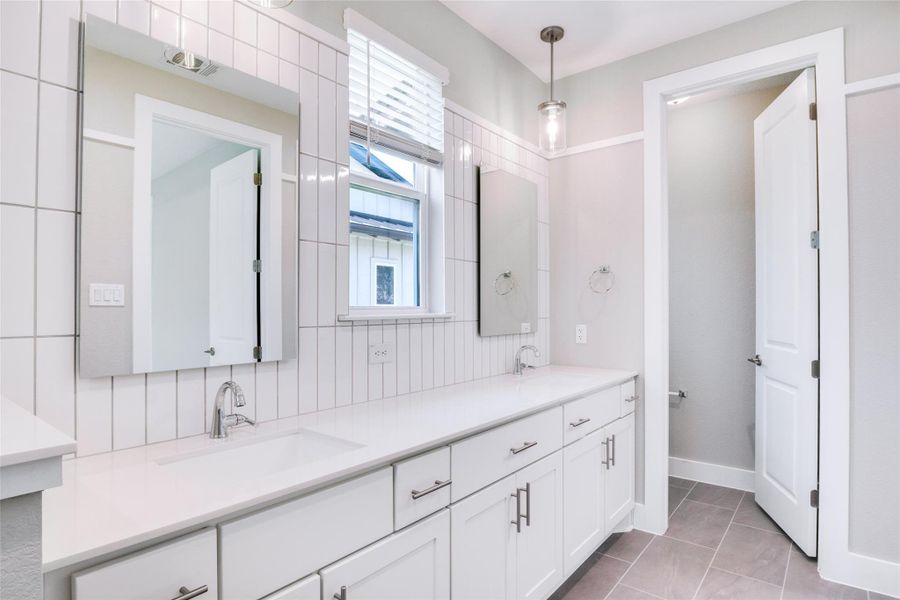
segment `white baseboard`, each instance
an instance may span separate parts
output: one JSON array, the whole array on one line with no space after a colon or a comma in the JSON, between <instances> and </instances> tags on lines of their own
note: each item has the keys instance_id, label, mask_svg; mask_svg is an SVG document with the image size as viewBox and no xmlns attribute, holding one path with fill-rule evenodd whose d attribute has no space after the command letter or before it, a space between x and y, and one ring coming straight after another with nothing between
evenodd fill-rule
<instances>
[{"instance_id":1,"label":"white baseboard","mask_svg":"<svg viewBox=\"0 0 900 600\"><path fill-rule=\"evenodd\" d=\"M682 478L746 491L753 492L755 484L755 471L696 461L674 457L669 457L669 475Z\"/></svg>"}]
</instances>

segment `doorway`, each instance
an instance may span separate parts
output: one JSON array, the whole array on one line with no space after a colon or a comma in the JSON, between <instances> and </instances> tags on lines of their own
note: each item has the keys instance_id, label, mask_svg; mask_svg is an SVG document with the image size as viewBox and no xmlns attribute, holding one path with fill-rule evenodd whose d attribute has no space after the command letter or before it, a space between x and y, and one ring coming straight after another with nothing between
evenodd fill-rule
<instances>
[{"instance_id":1,"label":"doorway","mask_svg":"<svg viewBox=\"0 0 900 600\"><path fill-rule=\"evenodd\" d=\"M666 101L684 94L696 94L731 84L743 83L815 66L816 70L819 194L819 233L828 242L819 248L820 322L819 360L828 367L821 369L819 427L821 438L829 440L819 448L819 524L817 545L818 567L824 578L846 580L847 562L853 558L848 539L849 441L849 252L846 148L846 108L844 98L844 51L843 30L837 29L758 50L644 82L644 352L645 400L640 445L644 452L638 474L644 484L643 501L635 509L634 527L660 535L668 529L669 389L669 321L667 149L665 145Z\"/></svg>"},{"instance_id":2,"label":"doorway","mask_svg":"<svg viewBox=\"0 0 900 600\"><path fill-rule=\"evenodd\" d=\"M670 483L669 516L703 509L694 502L719 495L734 496L737 490L752 492L740 502L758 504L810 557L816 554L817 511L808 501L818 482L818 383L809 367L818 357L818 291L817 250L809 245L809 234L817 229L816 126L808 107L814 100L814 68L810 68L670 99L667 104L667 158L669 211L669 474L702 484L689 495L685 486Z\"/></svg>"}]
</instances>

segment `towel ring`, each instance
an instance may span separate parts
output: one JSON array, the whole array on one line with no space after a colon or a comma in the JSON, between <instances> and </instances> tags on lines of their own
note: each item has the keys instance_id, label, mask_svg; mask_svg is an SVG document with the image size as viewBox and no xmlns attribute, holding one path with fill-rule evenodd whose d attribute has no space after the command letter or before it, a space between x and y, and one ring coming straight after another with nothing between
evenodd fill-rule
<instances>
[{"instance_id":1,"label":"towel ring","mask_svg":"<svg viewBox=\"0 0 900 600\"><path fill-rule=\"evenodd\" d=\"M507 270L497 275L494 280L493 285L495 291L498 295L503 296L509 294L517 286L510 270ZM505 287L501 286L501 281L506 281Z\"/></svg>"},{"instance_id":2,"label":"towel ring","mask_svg":"<svg viewBox=\"0 0 900 600\"><path fill-rule=\"evenodd\" d=\"M588 285L592 292L599 294L606 295L613 289L615 282L615 276L608 265L601 265L592 272L588 279ZM604 275L608 276L606 286L602 289L597 289Z\"/></svg>"}]
</instances>

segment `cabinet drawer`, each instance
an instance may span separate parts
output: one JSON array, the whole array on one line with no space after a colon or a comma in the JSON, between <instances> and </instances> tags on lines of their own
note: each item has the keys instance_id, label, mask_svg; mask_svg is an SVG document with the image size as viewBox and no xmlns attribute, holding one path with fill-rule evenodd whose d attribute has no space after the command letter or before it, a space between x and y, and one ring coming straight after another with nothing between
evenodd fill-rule
<instances>
[{"instance_id":1,"label":"cabinet drawer","mask_svg":"<svg viewBox=\"0 0 900 600\"><path fill-rule=\"evenodd\" d=\"M564 440L565 444L571 443L602 427L620 416L620 390L618 386L612 388L593 393L587 396L563 405L564 413Z\"/></svg>"},{"instance_id":2,"label":"cabinet drawer","mask_svg":"<svg viewBox=\"0 0 900 600\"><path fill-rule=\"evenodd\" d=\"M239 600L262 597L291 583L331 562L391 533L393 529L392 468L387 467L369 474L224 524L219 526L222 600Z\"/></svg>"},{"instance_id":3,"label":"cabinet drawer","mask_svg":"<svg viewBox=\"0 0 900 600\"><path fill-rule=\"evenodd\" d=\"M321 578L317 573L302 580L264 598L261 600L320 600L321 596Z\"/></svg>"},{"instance_id":4,"label":"cabinet drawer","mask_svg":"<svg viewBox=\"0 0 900 600\"><path fill-rule=\"evenodd\" d=\"M638 398L636 393L635 380L633 378L620 386L620 392L621 404L620 415L623 416L634 412L636 403Z\"/></svg>"},{"instance_id":5,"label":"cabinet drawer","mask_svg":"<svg viewBox=\"0 0 900 600\"><path fill-rule=\"evenodd\" d=\"M74 574L72 578L73 600L108 600L113 597L119 600L143 600L176 598L190 590L198 590L197 600L217 600L217 565L216 530L209 529L183 537Z\"/></svg>"},{"instance_id":6,"label":"cabinet drawer","mask_svg":"<svg viewBox=\"0 0 900 600\"><path fill-rule=\"evenodd\" d=\"M453 481L451 499L456 501L557 450L562 447L562 431L560 425L562 417L562 407L556 407L493 429L451 445L451 474Z\"/></svg>"},{"instance_id":7,"label":"cabinet drawer","mask_svg":"<svg viewBox=\"0 0 900 600\"><path fill-rule=\"evenodd\" d=\"M443 447L438 449L395 464L394 469L394 519L395 529L400 529L449 505L450 501L450 447Z\"/></svg>"}]
</instances>

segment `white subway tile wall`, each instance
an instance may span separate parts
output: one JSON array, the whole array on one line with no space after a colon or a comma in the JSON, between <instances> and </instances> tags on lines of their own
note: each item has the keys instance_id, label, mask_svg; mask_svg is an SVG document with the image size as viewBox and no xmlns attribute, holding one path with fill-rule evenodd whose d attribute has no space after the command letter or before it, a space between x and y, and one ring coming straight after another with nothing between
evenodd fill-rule
<instances>
[{"instance_id":1,"label":"white subway tile wall","mask_svg":"<svg viewBox=\"0 0 900 600\"><path fill-rule=\"evenodd\" d=\"M211 404L218 385L231 377L243 386L247 402L244 411L261 422L510 372L513 352L519 344L534 343L542 350L541 364L549 363L548 165L537 153L453 112L445 111L445 179L446 291L451 320L340 322L336 316L348 312L349 256L347 118L347 54L273 19L273 14L231 1L59 0L40 2L0 2L2 128L0 132L0 165L5 174L0 191L0 267L2 271L0 331L0 392L77 439L80 456L201 434L209 430ZM78 75L78 20L90 13L174 44L179 43L301 94L301 124L298 229L298 358L278 362L90 379L77 375L76 271L80 218L75 185ZM483 338L477 335L477 204L475 178L477 165L498 166L534 181L539 188L539 322L536 334ZM395 362L368 365L368 345L384 340L395 344Z\"/></svg>"}]
</instances>

